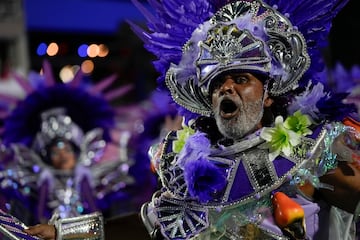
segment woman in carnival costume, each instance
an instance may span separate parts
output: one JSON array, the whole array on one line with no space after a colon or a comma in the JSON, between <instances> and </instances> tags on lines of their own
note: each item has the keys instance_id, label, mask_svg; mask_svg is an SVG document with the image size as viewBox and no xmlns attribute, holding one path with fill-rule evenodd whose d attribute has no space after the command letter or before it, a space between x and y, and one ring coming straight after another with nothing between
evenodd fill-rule
<instances>
[{"instance_id":1,"label":"woman in carnival costume","mask_svg":"<svg viewBox=\"0 0 360 240\"><path fill-rule=\"evenodd\" d=\"M87 213L102 212L107 218L115 214L138 211L140 205L134 206L131 199L136 195L139 199L142 192L137 192L143 183L136 182L137 174L145 175L145 172L130 170L134 165L134 160L130 155L128 143L132 133L119 127L117 121L117 112L121 110L122 106L115 107L111 105L111 101L125 94L132 89L131 84L108 91L107 89L116 78L115 74L106 78L95 85L85 82L85 77L80 70L71 82L67 83L57 82L52 73L50 64L45 60L43 67L44 75L32 74L29 80L16 75L16 80L25 92L25 96L17 98L4 94L0 95L0 101L4 103L3 114L3 126L1 134L2 147L1 172L0 171L1 190L9 203L4 210L8 211L27 224L31 224L80 216ZM31 217L27 218L25 213L30 211Z\"/></svg>"},{"instance_id":2,"label":"woman in carnival costume","mask_svg":"<svg viewBox=\"0 0 360 240\"><path fill-rule=\"evenodd\" d=\"M318 74L324 67L320 49L325 47L332 20L347 2L339 0L301 1L244 0L240 1L195 1L181 2L165 1L148 1L155 10L155 17L139 3L134 2L148 19L150 34L133 25L134 29L145 42L145 46L159 58L154 65L161 74L158 80L160 88L167 87L187 125L180 130L170 132L154 153L153 158L162 186L149 203L143 205L141 212L143 223L153 239L355 239L355 229L359 208L359 141L358 122L348 116L356 111L355 105L342 103L343 94L329 92ZM61 228L48 226L47 230L52 229L49 239L62 235ZM33 233L40 228L32 228L28 233Z\"/></svg>"}]
</instances>

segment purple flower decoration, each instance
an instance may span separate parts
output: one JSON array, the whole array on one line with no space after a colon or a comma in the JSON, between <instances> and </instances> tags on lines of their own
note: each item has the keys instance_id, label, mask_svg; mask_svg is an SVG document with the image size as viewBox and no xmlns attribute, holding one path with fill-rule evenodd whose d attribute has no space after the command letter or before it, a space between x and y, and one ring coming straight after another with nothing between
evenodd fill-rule
<instances>
[{"instance_id":1,"label":"purple flower decoration","mask_svg":"<svg viewBox=\"0 0 360 240\"><path fill-rule=\"evenodd\" d=\"M225 170L213 162L208 160L211 146L210 141L206 136L206 134L201 132L197 132L190 136L189 136L183 148L179 154L177 163L184 171L184 176L186 184L187 184L190 196L197 198L200 202L204 203L216 198L226 185L226 175Z\"/></svg>"},{"instance_id":2,"label":"purple flower decoration","mask_svg":"<svg viewBox=\"0 0 360 240\"><path fill-rule=\"evenodd\" d=\"M225 174L225 170L218 166L212 162L202 157L186 163L184 171L185 182L187 183L188 189L190 196L197 198L201 203L205 203L216 200L222 192L227 183Z\"/></svg>"},{"instance_id":3,"label":"purple flower decoration","mask_svg":"<svg viewBox=\"0 0 360 240\"><path fill-rule=\"evenodd\" d=\"M196 160L200 158L205 157L205 158L209 155L210 151L211 143L210 145L210 140L207 138L205 133L197 132L196 133L188 137L188 138L183 148L179 154L178 157L178 163L180 167L184 167L184 165L188 162Z\"/></svg>"}]
</instances>

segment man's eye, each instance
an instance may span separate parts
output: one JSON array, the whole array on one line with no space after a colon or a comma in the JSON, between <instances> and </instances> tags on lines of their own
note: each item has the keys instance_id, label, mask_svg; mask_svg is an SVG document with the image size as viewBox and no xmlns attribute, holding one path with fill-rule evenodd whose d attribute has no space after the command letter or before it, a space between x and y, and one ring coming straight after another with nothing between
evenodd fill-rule
<instances>
[{"instance_id":1,"label":"man's eye","mask_svg":"<svg viewBox=\"0 0 360 240\"><path fill-rule=\"evenodd\" d=\"M248 78L244 76L238 76L234 77L234 80L237 84L246 83L248 82Z\"/></svg>"}]
</instances>

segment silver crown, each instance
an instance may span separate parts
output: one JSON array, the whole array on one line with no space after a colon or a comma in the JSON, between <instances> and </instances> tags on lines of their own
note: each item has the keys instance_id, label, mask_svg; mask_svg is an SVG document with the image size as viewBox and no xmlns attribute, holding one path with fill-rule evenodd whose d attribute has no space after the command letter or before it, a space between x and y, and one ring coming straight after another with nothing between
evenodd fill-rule
<instances>
[{"instance_id":1,"label":"silver crown","mask_svg":"<svg viewBox=\"0 0 360 240\"><path fill-rule=\"evenodd\" d=\"M209 94L211 82L221 73L231 70L253 72L259 72L270 77L269 93L274 96L284 95L297 86L299 80L310 65L310 58L307 53L305 40L302 34L294 28L289 20L275 9L259 0L249 1L237 1L223 7L208 21L200 25L193 33L189 41L185 44L181 61L178 65L171 65L166 75L166 83L175 102L192 112L208 116L212 114L211 103Z\"/></svg>"}]
</instances>

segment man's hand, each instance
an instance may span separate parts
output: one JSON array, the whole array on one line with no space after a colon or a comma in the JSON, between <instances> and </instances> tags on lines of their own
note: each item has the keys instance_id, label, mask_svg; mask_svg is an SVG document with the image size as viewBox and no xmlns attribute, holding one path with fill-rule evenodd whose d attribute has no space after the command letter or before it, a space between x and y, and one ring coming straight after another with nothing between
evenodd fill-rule
<instances>
[{"instance_id":1,"label":"man's hand","mask_svg":"<svg viewBox=\"0 0 360 240\"><path fill-rule=\"evenodd\" d=\"M47 240L55 240L56 238L56 230L54 226L55 225L41 224L37 224L39 225L31 226L27 229L26 229L23 231L31 235L36 236L42 239Z\"/></svg>"}]
</instances>

